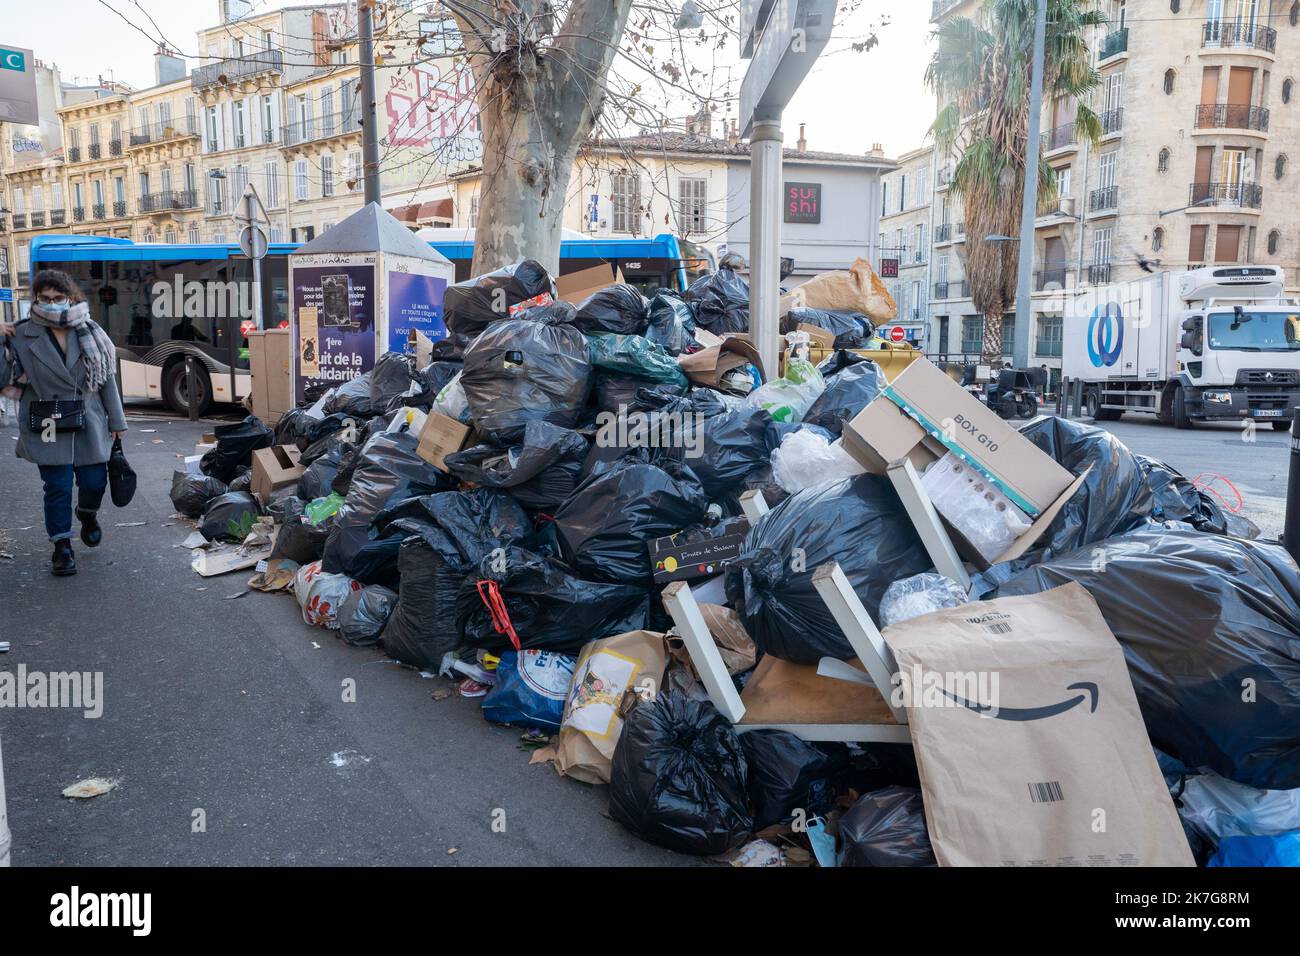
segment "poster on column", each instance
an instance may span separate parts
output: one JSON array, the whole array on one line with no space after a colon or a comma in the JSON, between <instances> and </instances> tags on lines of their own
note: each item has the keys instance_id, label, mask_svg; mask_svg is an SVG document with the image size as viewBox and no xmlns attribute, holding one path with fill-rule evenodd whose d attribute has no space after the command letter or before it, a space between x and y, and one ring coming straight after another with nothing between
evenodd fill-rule
<instances>
[{"instance_id":1,"label":"poster on column","mask_svg":"<svg viewBox=\"0 0 1300 956\"><path fill-rule=\"evenodd\" d=\"M448 283L446 278L406 271L395 271L390 269L387 274L388 351L407 353L411 331L418 331L432 342L448 337L443 316L444 296ZM416 260L419 266L427 265Z\"/></svg>"},{"instance_id":2,"label":"poster on column","mask_svg":"<svg viewBox=\"0 0 1300 956\"><path fill-rule=\"evenodd\" d=\"M334 387L368 372L374 367L376 355L376 256L308 256L294 258L291 262L292 301L295 339L295 395L298 402L304 401L307 391L316 386Z\"/></svg>"}]
</instances>

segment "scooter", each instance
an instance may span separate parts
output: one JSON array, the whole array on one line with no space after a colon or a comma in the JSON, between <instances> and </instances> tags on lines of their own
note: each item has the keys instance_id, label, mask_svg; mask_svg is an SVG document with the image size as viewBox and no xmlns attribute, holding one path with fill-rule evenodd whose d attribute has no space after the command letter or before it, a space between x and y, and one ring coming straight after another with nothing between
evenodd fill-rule
<instances>
[{"instance_id":1,"label":"scooter","mask_svg":"<svg viewBox=\"0 0 1300 956\"><path fill-rule=\"evenodd\" d=\"M975 381L975 366L967 366L963 373L962 385L972 395L992 409L1003 419L1033 419L1038 413L1038 380L1041 374L1035 370L998 369L994 381L981 385Z\"/></svg>"}]
</instances>

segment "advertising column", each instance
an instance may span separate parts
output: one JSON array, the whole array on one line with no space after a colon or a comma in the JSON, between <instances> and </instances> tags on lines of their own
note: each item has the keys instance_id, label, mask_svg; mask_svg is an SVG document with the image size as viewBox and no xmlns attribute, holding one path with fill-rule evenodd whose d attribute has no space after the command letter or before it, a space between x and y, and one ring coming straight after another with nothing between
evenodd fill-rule
<instances>
[{"instance_id":1,"label":"advertising column","mask_svg":"<svg viewBox=\"0 0 1300 956\"><path fill-rule=\"evenodd\" d=\"M308 390L316 386L334 387L366 373L374 367L376 356L376 294L378 253L347 255L324 254L295 256L291 260L291 285L295 354L295 401L302 403Z\"/></svg>"}]
</instances>

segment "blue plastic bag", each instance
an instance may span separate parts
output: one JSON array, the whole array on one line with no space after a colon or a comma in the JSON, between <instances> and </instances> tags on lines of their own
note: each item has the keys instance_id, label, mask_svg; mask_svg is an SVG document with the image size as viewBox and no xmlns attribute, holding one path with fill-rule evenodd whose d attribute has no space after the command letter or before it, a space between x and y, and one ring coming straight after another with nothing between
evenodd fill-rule
<instances>
[{"instance_id":1,"label":"blue plastic bag","mask_svg":"<svg viewBox=\"0 0 1300 956\"><path fill-rule=\"evenodd\" d=\"M1300 867L1300 831L1264 836L1229 836L1221 841L1215 854L1206 865L1211 867Z\"/></svg>"},{"instance_id":2,"label":"blue plastic bag","mask_svg":"<svg viewBox=\"0 0 1300 956\"><path fill-rule=\"evenodd\" d=\"M539 729L554 733L559 732L565 700L576 662L575 657L544 650L526 649L521 652L507 651L502 654L497 670L498 681L483 700L483 715L488 721Z\"/></svg>"}]
</instances>

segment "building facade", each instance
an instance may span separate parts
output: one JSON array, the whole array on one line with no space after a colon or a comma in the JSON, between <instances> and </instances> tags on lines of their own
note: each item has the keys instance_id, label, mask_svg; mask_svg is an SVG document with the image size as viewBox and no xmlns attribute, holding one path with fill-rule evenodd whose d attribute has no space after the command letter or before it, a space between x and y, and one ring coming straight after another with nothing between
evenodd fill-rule
<instances>
[{"instance_id":1,"label":"building facade","mask_svg":"<svg viewBox=\"0 0 1300 956\"><path fill-rule=\"evenodd\" d=\"M923 342L929 318L932 249L933 147L924 147L899 156L897 169L882 177L880 202L882 211L877 242L879 271L898 308L897 323L904 328L908 341L919 344Z\"/></svg>"}]
</instances>

